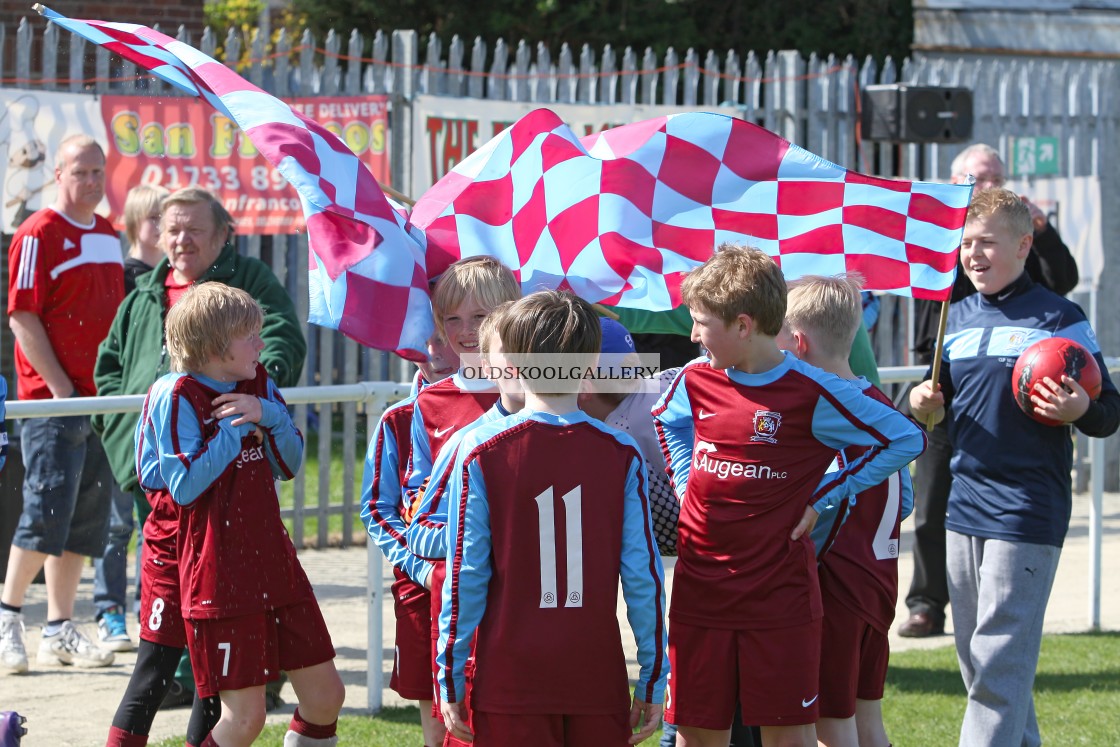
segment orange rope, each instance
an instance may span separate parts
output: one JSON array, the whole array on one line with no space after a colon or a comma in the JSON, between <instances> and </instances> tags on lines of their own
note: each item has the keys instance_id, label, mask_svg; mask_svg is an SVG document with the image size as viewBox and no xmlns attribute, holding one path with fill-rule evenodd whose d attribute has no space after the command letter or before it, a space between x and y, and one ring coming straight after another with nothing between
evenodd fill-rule
<instances>
[{"instance_id":1,"label":"orange rope","mask_svg":"<svg viewBox=\"0 0 1120 747\"><path fill-rule=\"evenodd\" d=\"M309 49L330 58L351 62L383 65L387 67L461 75L469 77L485 77L503 80L527 80L545 78L564 80L571 79L610 78L614 76L660 74L673 70L698 69L707 75L736 83L776 83L790 81L808 80L827 76L844 69L844 65L836 65L821 72L785 77L751 77L723 72L706 70L696 63L688 62L630 71L599 71L588 73L490 73L422 64L403 63L331 52L323 48L301 44L293 47L288 52L276 52L248 59L244 64L253 65L283 57ZM31 85L71 85L76 79L67 78L41 79L0 78L0 84ZM82 84L126 82L143 78L152 78L151 74L139 73L135 76L96 77L77 79Z\"/></svg>"},{"instance_id":2,"label":"orange rope","mask_svg":"<svg viewBox=\"0 0 1120 747\"><path fill-rule=\"evenodd\" d=\"M79 79L63 78L48 79L44 78L35 79L15 78L0 78L0 85L12 84L19 85L69 85L75 82L84 84L99 83L127 82L137 80L141 78L149 78L155 80L155 76L145 73L132 76L126 76L102 78L96 77Z\"/></svg>"}]
</instances>

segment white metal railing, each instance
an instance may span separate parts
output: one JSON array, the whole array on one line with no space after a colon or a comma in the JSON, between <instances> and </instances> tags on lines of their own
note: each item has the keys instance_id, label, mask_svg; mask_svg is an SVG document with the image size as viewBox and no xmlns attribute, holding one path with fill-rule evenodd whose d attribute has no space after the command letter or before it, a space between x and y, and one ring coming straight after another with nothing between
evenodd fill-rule
<instances>
[{"instance_id":1,"label":"white metal railing","mask_svg":"<svg viewBox=\"0 0 1120 747\"><path fill-rule=\"evenodd\" d=\"M366 405L368 433L373 434L381 413L388 404L407 395L411 384L390 382L362 382L356 384L282 389L281 394L289 405L330 404L344 402L360 402ZM372 713L381 710L384 679L382 665L384 584L382 555L373 542L367 542L367 677L368 707ZM141 411L145 395L113 396L7 402L7 417L14 419L38 417L83 415ZM329 469L329 464L320 464L320 469ZM344 516L344 521L352 521L354 517Z\"/></svg>"},{"instance_id":2,"label":"white metal railing","mask_svg":"<svg viewBox=\"0 0 1120 747\"><path fill-rule=\"evenodd\" d=\"M367 706L373 714L381 710L384 679L382 650L383 644L384 567L382 555L373 542L367 542ZM282 389L281 393L289 405L327 404L357 401L365 404L368 424L367 433L373 434L380 414L388 404L407 395L410 384L389 382L362 382L356 384ZM1100 629L1102 511L1104 480L1103 469L1096 468L1105 462L1104 440L1090 438L1091 498L1089 524L1090 553L1089 572L1089 624L1094 629ZM144 395L119 396L7 402L7 416L12 419L141 411ZM882 367L878 372L883 385L920 381L927 370L924 366ZM1105 358L1109 372L1120 371L1120 358ZM352 521L352 517L344 517L344 521ZM358 434L345 434L352 438Z\"/></svg>"}]
</instances>

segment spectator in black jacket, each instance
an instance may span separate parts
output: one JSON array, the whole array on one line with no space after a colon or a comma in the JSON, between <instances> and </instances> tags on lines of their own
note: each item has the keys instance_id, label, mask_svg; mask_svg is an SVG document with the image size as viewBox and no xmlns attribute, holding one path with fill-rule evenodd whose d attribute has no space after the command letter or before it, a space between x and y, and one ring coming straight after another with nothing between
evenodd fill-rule
<instances>
[{"instance_id":1,"label":"spectator in black jacket","mask_svg":"<svg viewBox=\"0 0 1120 747\"><path fill-rule=\"evenodd\" d=\"M910 616L898 631L902 637L927 637L944 633L945 609L949 601L945 564L945 512L951 485L949 462L952 450L947 433L946 420L937 425L929 434L927 450L915 462L914 484L915 498L914 520L913 577L906 601ZM1032 280L1059 294L1066 295L1077 285L1079 276L1076 261L1045 214L1025 196L1020 197L1030 209L1034 225L1034 241L1025 267ZM970 176L974 178L976 191L1003 187L1006 181L1004 165L997 151L989 145L978 143L966 148L953 160L951 182L966 184ZM920 364L929 365L934 351L941 303L929 301L916 301L914 314L915 341L914 350ZM958 272L951 296L953 303L973 294L977 291L963 272Z\"/></svg>"}]
</instances>

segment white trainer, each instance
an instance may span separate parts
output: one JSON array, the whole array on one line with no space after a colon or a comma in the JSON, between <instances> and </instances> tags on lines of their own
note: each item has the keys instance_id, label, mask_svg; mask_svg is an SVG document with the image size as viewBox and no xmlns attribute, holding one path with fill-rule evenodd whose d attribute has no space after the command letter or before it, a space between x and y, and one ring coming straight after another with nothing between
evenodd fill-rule
<instances>
[{"instance_id":1,"label":"white trainer","mask_svg":"<svg viewBox=\"0 0 1120 747\"><path fill-rule=\"evenodd\" d=\"M23 673L28 671L28 660L23 640L24 627L22 619L22 614L5 610L0 612L0 673L9 674Z\"/></svg>"},{"instance_id":2,"label":"white trainer","mask_svg":"<svg viewBox=\"0 0 1120 747\"><path fill-rule=\"evenodd\" d=\"M70 620L66 620L58 632L50 636L42 636L37 657L37 663L47 666L71 665L86 668L104 667L113 664L115 653L101 649L75 627Z\"/></svg>"}]
</instances>

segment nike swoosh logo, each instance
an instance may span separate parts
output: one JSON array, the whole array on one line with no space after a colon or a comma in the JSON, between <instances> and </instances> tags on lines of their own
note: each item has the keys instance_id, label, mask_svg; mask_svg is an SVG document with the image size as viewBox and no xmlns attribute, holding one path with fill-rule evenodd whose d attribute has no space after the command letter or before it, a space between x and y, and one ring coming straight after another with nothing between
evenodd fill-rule
<instances>
[{"instance_id":1,"label":"nike swoosh logo","mask_svg":"<svg viewBox=\"0 0 1120 747\"><path fill-rule=\"evenodd\" d=\"M207 425L211 423L215 422L216 418L210 417L212 418L207 418L202 421L203 425Z\"/></svg>"},{"instance_id":2,"label":"nike swoosh logo","mask_svg":"<svg viewBox=\"0 0 1120 747\"><path fill-rule=\"evenodd\" d=\"M699 419L703 420L714 416L719 413L706 413L701 409L698 414Z\"/></svg>"},{"instance_id":3,"label":"nike swoosh logo","mask_svg":"<svg viewBox=\"0 0 1120 747\"><path fill-rule=\"evenodd\" d=\"M1002 302L1003 301L1007 299L1013 292L1014 291L1009 291L1005 293L997 295L997 300Z\"/></svg>"},{"instance_id":4,"label":"nike swoosh logo","mask_svg":"<svg viewBox=\"0 0 1120 747\"><path fill-rule=\"evenodd\" d=\"M444 429L438 429L434 431L434 437L439 438L450 432L454 427L448 427Z\"/></svg>"},{"instance_id":5,"label":"nike swoosh logo","mask_svg":"<svg viewBox=\"0 0 1120 747\"><path fill-rule=\"evenodd\" d=\"M803 708L807 708L811 706L815 702L819 696L819 695L815 695L810 699L806 701L803 698L802 705Z\"/></svg>"}]
</instances>

